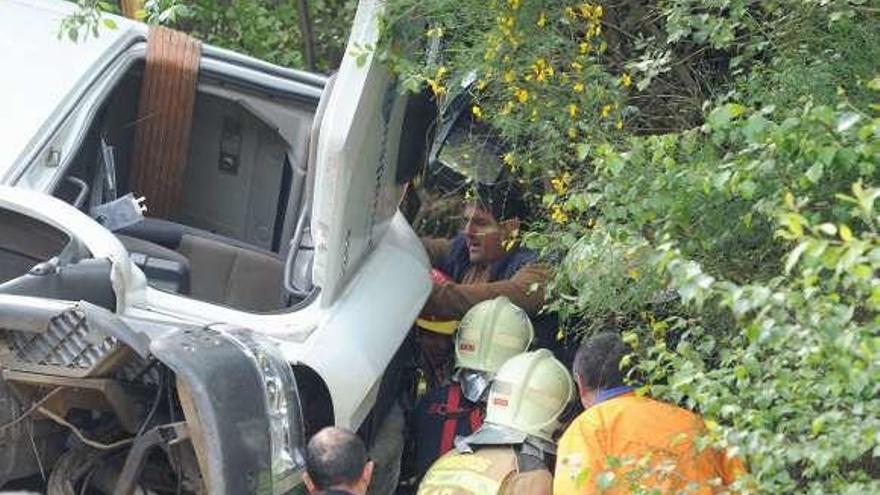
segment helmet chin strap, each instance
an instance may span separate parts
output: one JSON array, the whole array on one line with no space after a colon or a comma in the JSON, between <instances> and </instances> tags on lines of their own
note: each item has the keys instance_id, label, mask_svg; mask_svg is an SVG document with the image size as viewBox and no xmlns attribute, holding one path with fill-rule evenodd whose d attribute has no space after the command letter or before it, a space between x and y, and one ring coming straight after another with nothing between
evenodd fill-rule
<instances>
[{"instance_id":1,"label":"helmet chin strap","mask_svg":"<svg viewBox=\"0 0 880 495\"><path fill-rule=\"evenodd\" d=\"M459 369L454 378L460 384L464 397L471 402L475 403L479 402L483 402L487 399L489 390L491 383L491 377L489 373L485 372L466 369Z\"/></svg>"}]
</instances>

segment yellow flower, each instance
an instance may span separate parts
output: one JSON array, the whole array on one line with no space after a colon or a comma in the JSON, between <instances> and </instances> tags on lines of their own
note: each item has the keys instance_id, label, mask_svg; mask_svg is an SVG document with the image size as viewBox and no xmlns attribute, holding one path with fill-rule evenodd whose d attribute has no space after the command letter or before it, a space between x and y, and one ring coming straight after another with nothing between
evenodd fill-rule
<instances>
[{"instance_id":1,"label":"yellow flower","mask_svg":"<svg viewBox=\"0 0 880 495\"><path fill-rule=\"evenodd\" d=\"M570 64L573 70L577 71L575 72L580 72L583 68L582 64L576 61L575 61Z\"/></svg>"},{"instance_id":2,"label":"yellow flower","mask_svg":"<svg viewBox=\"0 0 880 495\"><path fill-rule=\"evenodd\" d=\"M514 81L515 79L515 74L513 70L508 70L504 72L503 78L506 83L510 83Z\"/></svg>"},{"instance_id":3,"label":"yellow flower","mask_svg":"<svg viewBox=\"0 0 880 495\"><path fill-rule=\"evenodd\" d=\"M567 107L568 113L573 119L577 114L578 108L576 104L572 103L570 103Z\"/></svg>"},{"instance_id":4,"label":"yellow flower","mask_svg":"<svg viewBox=\"0 0 880 495\"><path fill-rule=\"evenodd\" d=\"M628 73L624 73L621 77L620 80L620 84L625 88L627 88L631 86L632 82L631 77Z\"/></svg>"},{"instance_id":5,"label":"yellow flower","mask_svg":"<svg viewBox=\"0 0 880 495\"><path fill-rule=\"evenodd\" d=\"M443 36L444 32L442 27L433 27L435 28L428 29L426 33L426 36L430 38L440 38Z\"/></svg>"},{"instance_id":6,"label":"yellow flower","mask_svg":"<svg viewBox=\"0 0 880 495\"><path fill-rule=\"evenodd\" d=\"M514 163L514 157L513 153L509 152L508 152L503 155L503 162L510 167L513 167Z\"/></svg>"},{"instance_id":7,"label":"yellow flower","mask_svg":"<svg viewBox=\"0 0 880 495\"><path fill-rule=\"evenodd\" d=\"M546 24L547 21L546 16L544 12L541 12L537 21L538 26L543 28Z\"/></svg>"},{"instance_id":8,"label":"yellow flower","mask_svg":"<svg viewBox=\"0 0 880 495\"><path fill-rule=\"evenodd\" d=\"M439 97L446 93L446 89L442 84L442 80L448 71L448 69L444 66L439 66L436 70L435 74L433 78L426 78L426 82L429 86L434 95Z\"/></svg>"},{"instance_id":9,"label":"yellow flower","mask_svg":"<svg viewBox=\"0 0 880 495\"><path fill-rule=\"evenodd\" d=\"M565 224L568 220L568 216L561 206L557 204L553 204L551 210L551 220L557 223L561 224Z\"/></svg>"},{"instance_id":10,"label":"yellow flower","mask_svg":"<svg viewBox=\"0 0 880 495\"><path fill-rule=\"evenodd\" d=\"M605 118L609 116L613 108L611 104L605 104L601 109L601 115L604 119Z\"/></svg>"},{"instance_id":11,"label":"yellow flower","mask_svg":"<svg viewBox=\"0 0 880 495\"><path fill-rule=\"evenodd\" d=\"M516 10L519 8L520 4L520 0L507 0L507 2L511 9Z\"/></svg>"},{"instance_id":12,"label":"yellow flower","mask_svg":"<svg viewBox=\"0 0 880 495\"><path fill-rule=\"evenodd\" d=\"M577 137L577 131L574 127L570 127L567 131L567 134L570 139L573 139Z\"/></svg>"},{"instance_id":13,"label":"yellow flower","mask_svg":"<svg viewBox=\"0 0 880 495\"><path fill-rule=\"evenodd\" d=\"M620 119L618 119L615 125L616 129L618 129L619 130L623 128L623 121Z\"/></svg>"},{"instance_id":14,"label":"yellow flower","mask_svg":"<svg viewBox=\"0 0 880 495\"><path fill-rule=\"evenodd\" d=\"M589 52L590 48L590 43L588 42L582 42L580 43L579 44L579 50L581 54L585 54Z\"/></svg>"},{"instance_id":15,"label":"yellow flower","mask_svg":"<svg viewBox=\"0 0 880 495\"><path fill-rule=\"evenodd\" d=\"M483 115L481 108L477 105L473 105L471 109L472 113L477 119L482 119Z\"/></svg>"},{"instance_id":16,"label":"yellow flower","mask_svg":"<svg viewBox=\"0 0 880 495\"><path fill-rule=\"evenodd\" d=\"M547 60L540 58L533 63L532 67L532 71L536 80L540 82L544 82L550 77L554 75L554 70L552 66L545 61Z\"/></svg>"},{"instance_id":17,"label":"yellow flower","mask_svg":"<svg viewBox=\"0 0 880 495\"><path fill-rule=\"evenodd\" d=\"M519 103L523 103L527 102L529 98L529 94L527 90L519 87L514 87L514 95Z\"/></svg>"},{"instance_id":18,"label":"yellow flower","mask_svg":"<svg viewBox=\"0 0 880 495\"><path fill-rule=\"evenodd\" d=\"M506 101L500 112L502 115L506 115L510 113L513 109L514 105L514 101Z\"/></svg>"},{"instance_id":19,"label":"yellow flower","mask_svg":"<svg viewBox=\"0 0 880 495\"><path fill-rule=\"evenodd\" d=\"M441 83L436 80L432 78L425 79L434 95L439 97L445 94L446 90Z\"/></svg>"},{"instance_id":20,"label":"yellow flower","mask_svg":"<svg viewBox=\"0 0 880 495\"><path fill-rule=\"evenodd\" d=\"M564 172L562 175L551 179L551 185L558 195L562 195L566 193L571 182L572 177L569 172Z\"/></svg>"},{"instance_id":21,"label":"yellow flower","mask_svg":"<svg viewBox=\"0 0 880 495\"><path fill-rule=\"evenodd\" d=\"M487 81L483 79L479 79L477 83L477 89L481 91L485 89L487 87L488 83Z\"/></svg>"},{"instance_id":22,"label":"yellow flower","mask_svg":"<svg viewBox=\"0 0 880 495\"><path fill-rule=\"evenodd\" d=\"M573 87L574 92L578 93L582 93L584 90L584 84L580 82L578 82L574 84Z\"/></svg>"}]
</instances>

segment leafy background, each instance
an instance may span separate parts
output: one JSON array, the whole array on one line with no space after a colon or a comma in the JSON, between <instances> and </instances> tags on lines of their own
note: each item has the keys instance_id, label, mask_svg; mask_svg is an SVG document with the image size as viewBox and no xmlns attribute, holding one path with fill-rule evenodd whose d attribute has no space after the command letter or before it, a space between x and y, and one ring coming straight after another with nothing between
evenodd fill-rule
<instances>
[{"instance_id":1,"label":"leafy background","mask_svg":"<svg viewBox=\"0 0 880 495\"><path fill-rule=\"evenodd\" d=\"M582 336L609 329L620 331L636 350L625 362L640 391L696 410L706 417L709 435L703 440L746 458L750 472L733 489L752 493L880 493L880 248L878 211L880 151L880 4L867 0L684 0L581 2L562 0L388 0L381 44L375 48L410 91L428 86L442 104L459 91L465 74L473 74L471 116L498 134L505 166L528 188L536 213L519 240L558 261L547 307L562 316L561 334ZM245 0L234 2L158 0L146 2L144 17L185 29L210 42L290 66L303 67L298 11L291 0ZM338 64L355 1L310 1L320 70L328 71ZM82 18L63 27L67 36L99 27L95 9L114 10L116 6L80 0ZM624 482L605 475L606 483Z\"/></svg>"}]
</instances>

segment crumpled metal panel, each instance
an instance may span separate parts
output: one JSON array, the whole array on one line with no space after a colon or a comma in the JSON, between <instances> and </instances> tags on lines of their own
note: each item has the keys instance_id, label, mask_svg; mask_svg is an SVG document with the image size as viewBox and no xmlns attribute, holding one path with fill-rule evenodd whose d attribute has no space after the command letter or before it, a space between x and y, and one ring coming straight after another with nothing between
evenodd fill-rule
<instances>
[{"instance_id":1,"label":"crumpled metal panel","mask_svg":"<svg viewBox=\"0 0 880 495\"><path fill-rule=\"evenodd\" d=\"M113 351L118 347L116 339L105 335L91 328L84 313L77 308L62 312L51 320L45 332L36 334L16 331L7 331L7 342L10 347L12 362L5 365L15 368L17 364L60 367L74 369L85 375L97 366Z\"/></svg>"}]
</instances>

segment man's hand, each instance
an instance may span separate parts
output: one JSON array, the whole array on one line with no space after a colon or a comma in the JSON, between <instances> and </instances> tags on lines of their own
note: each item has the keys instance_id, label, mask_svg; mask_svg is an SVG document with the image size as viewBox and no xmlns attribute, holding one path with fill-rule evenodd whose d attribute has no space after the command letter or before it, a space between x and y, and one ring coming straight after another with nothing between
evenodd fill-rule
<instances>
[{"instance_id":1,"label":"man's hand","mask_svg":"<svg viewBox=\"0 0 880 495\"><path fill-rule=\"evenodd\" d=\"M433 285L440 286L448 284L453 282L452 278L442 271L435 268L430 269L430 275Z\"/></svg>"}]
</instances>

